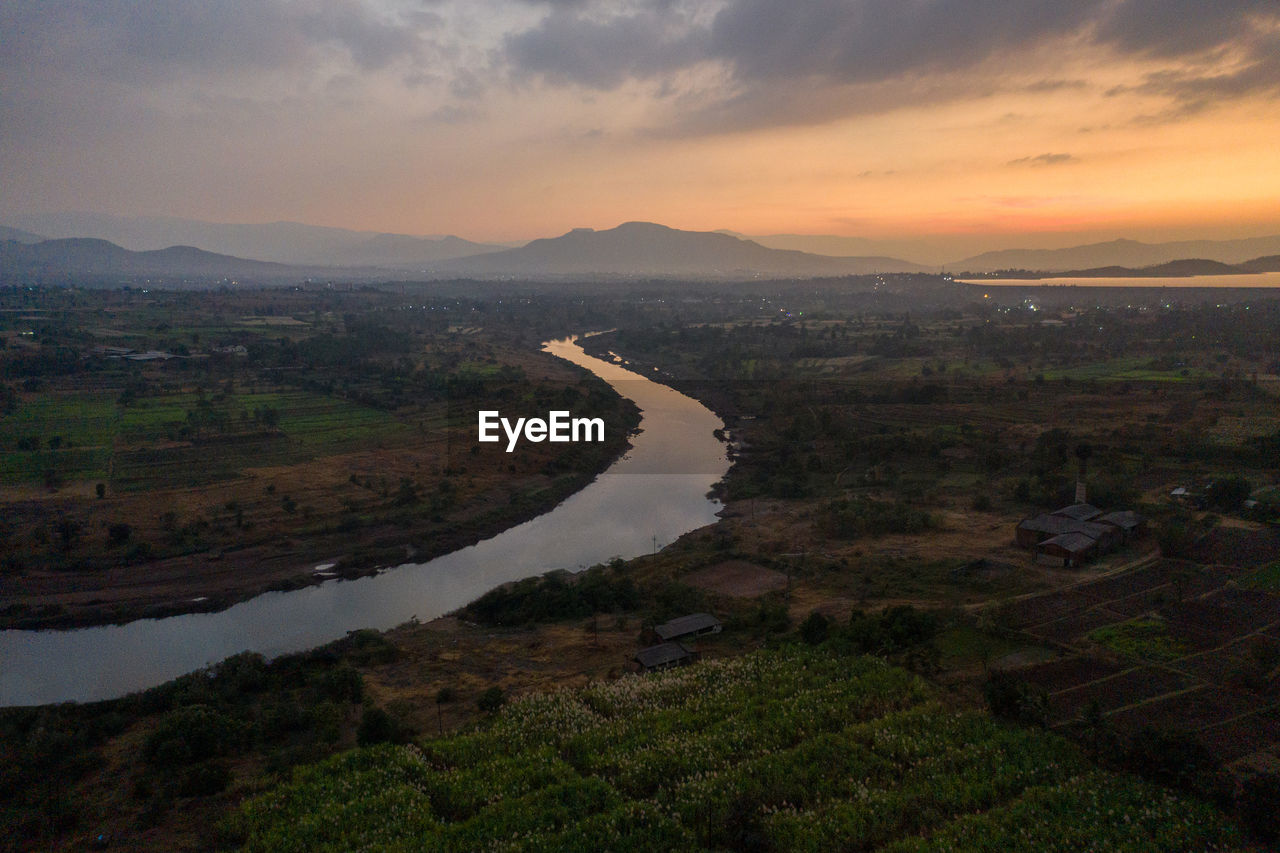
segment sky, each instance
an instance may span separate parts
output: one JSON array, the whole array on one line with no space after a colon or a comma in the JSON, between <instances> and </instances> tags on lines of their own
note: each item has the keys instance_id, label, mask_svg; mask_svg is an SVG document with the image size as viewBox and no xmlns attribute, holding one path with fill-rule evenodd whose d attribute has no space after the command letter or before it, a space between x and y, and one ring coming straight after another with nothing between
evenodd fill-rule
<instances>
[{"instance_id":1,"label":"sky","mask_svg":"<svg viewBox=\"0 0 1280 853\"><path fill-rule=\"evenodd\" d=\"M27 212L76 211L241 222L295 221L357 229L511 242L640 219L692 230L728 229L749 234L831 234L977 250L1009 246L1063 246L1095 239L1219 239L1280 233L1280 8L1273 0L544 0L5 0L0 5L0 223Z\"/></svg>"}]
</instances>

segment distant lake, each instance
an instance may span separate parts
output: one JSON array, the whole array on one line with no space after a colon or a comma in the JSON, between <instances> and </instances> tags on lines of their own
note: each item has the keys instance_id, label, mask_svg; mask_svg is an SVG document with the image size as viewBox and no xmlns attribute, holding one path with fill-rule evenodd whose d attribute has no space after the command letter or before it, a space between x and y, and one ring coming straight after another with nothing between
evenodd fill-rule
<instances>
[{"instance_id":1,"label":"distant lake","mask_svg":"<svg viewBox=\"0 0 1280 853\"><path fill-rule=\"evenodd\" d=\"M1280 272L1250 274L1173 277L1048 277L1036 279L956 279L961 283L979 286L1015 286L1026 287L1049 286L1110 287L1136 287L1199 288L1280 288Z\"/></svg>"}]
</instances>

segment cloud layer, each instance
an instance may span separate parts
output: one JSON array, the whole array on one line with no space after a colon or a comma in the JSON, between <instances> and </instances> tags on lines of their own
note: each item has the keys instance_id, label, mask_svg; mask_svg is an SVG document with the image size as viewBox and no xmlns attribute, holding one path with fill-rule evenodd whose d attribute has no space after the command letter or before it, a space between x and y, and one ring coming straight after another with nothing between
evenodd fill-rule
<instances>
[{"instance_id":1,"label":"cloud layer","mask_svg":"<svg viewBox=\"0 0 1280 853\"><path fill-rule=\"evenodd\" d=\"M1069 188L1053 184L1111 168L1153 146L1154 127L1188 126L1234 110L1273 114L1280 95L1280 5L1271 0L870 0L283 0L7 0L0 4L0 167L9 184L8 205L62 206L81 196L100 207L117 198L154 208L162 192L245 197L320 198L299 182L322 183L333 199L367 184L370 194L446 193L455 207L493 208L465 195L464 181L499 173L507 183L494 196L522 184L534 212L601 179L654 208L626 216L662 217L658 188L667 180L671 197L697 179L732 206L783 205L784 190L750 188L764 173L781 183L830 174L904 182L979 173L1027 183L989 197L1064 199ZM1232 162L1233 153L1204 129L1184 156ZM832 221L864 221L871 212L832 211ZM831 129L857 123L858 142ZM937 194L914 188L899 194L922 200ZM1221 177L1237 181L1242 164ZM956 198L980 197L967 187ZM775 136L777 149L757 142Z\"/></svg>"}]
</instances>

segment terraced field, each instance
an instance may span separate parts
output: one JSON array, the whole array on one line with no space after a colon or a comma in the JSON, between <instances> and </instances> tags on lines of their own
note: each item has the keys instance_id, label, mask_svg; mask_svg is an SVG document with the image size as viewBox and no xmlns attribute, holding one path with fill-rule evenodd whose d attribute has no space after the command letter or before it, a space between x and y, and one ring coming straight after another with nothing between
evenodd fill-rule
<instances>
[{"instance_id":1,"label":"terraced field","mask_svg":"<svg viewBox=\"0 0 1280 853\"><path fill-rule=\"evenodd\" d=\"M117 412L114 393L50 393L33 399L18 407L16 411L0 418L0 484L38 483L47 471L54 470L65 480L103 478L108 468L110 453L117 427Z\"/></svg>"},{"instance_id":2,"label":"terraced field","mask_svg":"<svg viewBox=\"0 0 1280 853\"><path fill-rule=\"evenodd\" d=\"M1245 759L1269 763L1280 756L1280 680L1274 671L1280 650L1280 597L1264 582L1272 570L1229 566L1205 566L1176 560L1154 559L1129 570L1065 590L1027 598L1008 606L1005 616L1025 634L1063 650L1065 657L1017 671L1019 675L1047 693L1051 722L1068 727L1096 707L1116 731L1132 734L1149 725L1194 734L1225 764Z\"/></svg>"}]
</instances>

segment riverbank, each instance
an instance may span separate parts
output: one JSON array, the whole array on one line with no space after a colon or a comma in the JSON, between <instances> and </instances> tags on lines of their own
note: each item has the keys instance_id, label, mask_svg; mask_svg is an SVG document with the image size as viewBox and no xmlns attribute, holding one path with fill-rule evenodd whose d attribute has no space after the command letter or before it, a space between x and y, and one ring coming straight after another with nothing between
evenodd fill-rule
<instances>
[{"instance_id":1,"label":"riverbank","mask_svg":"<svg viewBox=\"0 0 1280 853\"><path fill-rule=\"evenodd\" d=\"M28 565L25 570L0 575L0 629L63 630L188 614L218 612L267 592L292 590L371 575L408 563L422 563L480 542L548 512L591 483L631 448L630 440L641 420L635 404L610 391L614 398L610 420L622 424L588 452L554 451L547 444L523 452L516 468L504 458L477 456L458 466L446 431L415 447L383 448L329 457L299 466L251 472L249 480L267 480L270 494L294 495L303 510L287 517L290 528L241 528L240 540L143 561L119 560L116 565ZM118 500L117 512L128 518L159 516L161 508L180 507L191 498L186 489ZM350 511L358 498L333 493L336 489L365 494L376 488L374 474L346 476L349 471L378 472L383 497L359 513ZM68 497L61 502L78 502L98 511L102 502ZM228 514L244 512L242 501L226 501ZM399 475L402 491L387 490ZM415 484L406 494L403 485L410 476ZM448 488L448 503L437 499ZM48 515L46 506L32 510ZM421 472L442 471L435 477Z\"/></svg>"},{"instance_id":2,"label":"riverbank","mask_svg":"<svg viewBox=\"0 0 1280 853\"><path fill-rule=\"evenodd\" d=\"M592 482L631 447L624 437L592 468L534 483L509 497L504 493L487 496L469 508L466 517L408 532L391 524L352 534L322 535L288 543L287 551L277 544L244 547L168 559L109 572L38 572L4 579L0 610L0 630L63 630L187 614L217 612L267 592L286 591L373 575L408 562L421 563L480 542L550 511Z\"/></svg>"}]
</instances>

